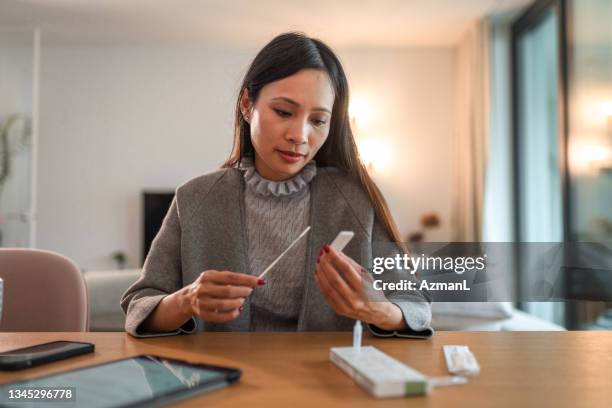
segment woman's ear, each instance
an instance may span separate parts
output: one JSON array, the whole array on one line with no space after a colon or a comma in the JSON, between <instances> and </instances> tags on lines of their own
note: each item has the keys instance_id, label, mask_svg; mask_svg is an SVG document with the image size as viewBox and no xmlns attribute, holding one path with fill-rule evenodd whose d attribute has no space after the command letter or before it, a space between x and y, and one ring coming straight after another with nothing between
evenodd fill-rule
<instances>
[{"instance_id":1,"label":"woman's ear","mask_svg":"<svg viewBox=\"0 0 612 408\"><path fill-rule=\"evenodd\" d=\"M240 97L240 107L241 113L244 119L247 123L250 123L250 117L252 109L252 105L250 99L249 101L248 93L247 89L243 89L243 90Z\"/></svg>"}]
</instances>

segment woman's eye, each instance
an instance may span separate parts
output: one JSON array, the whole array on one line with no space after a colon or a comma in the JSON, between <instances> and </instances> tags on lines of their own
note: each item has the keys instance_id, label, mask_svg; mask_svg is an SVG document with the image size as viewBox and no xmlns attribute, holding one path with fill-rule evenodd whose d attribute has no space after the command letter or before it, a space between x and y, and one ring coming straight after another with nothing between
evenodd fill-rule
<instances>
[{"instance_id":1,"label":"woman's eye","mask_svg":"<svg viewBox=\"0 0 612 408\"><path fill-rule=\"evenodd\" d=\"M325 120L317 119L313 119L313 124L318 127L324 126L327 122Z\"/></svg>"},{"instance_id":2,"label":"woman's eye","mask_svg":"<svg viewBox=\"0 0 612 408\"><path fill-rule=\"evenodd\" d=\"M288 117L292 114L289 112L278 109L274 109L275 112L280 116L286 118L284 117Z\"/></svg>"}]
</instances>

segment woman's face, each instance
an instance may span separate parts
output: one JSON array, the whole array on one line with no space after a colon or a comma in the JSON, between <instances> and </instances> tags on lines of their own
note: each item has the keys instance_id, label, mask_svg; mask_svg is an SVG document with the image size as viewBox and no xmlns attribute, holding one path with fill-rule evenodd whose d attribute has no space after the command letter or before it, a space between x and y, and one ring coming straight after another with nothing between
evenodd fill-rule
<instances>
[{"instance_id":1,"label":"woman's face","mask_svg":"<svg viewBox=\"0 0 612 408\"><path fill-rule=\"evenodd\" d=\"M262 88L255 103L251 105L245 91L241 98L241 110L250 125L251 140L255 150L255 166L260 175L268 179L277 181L290 178L298 173L315 155L326 139L329 133L332 108L334 101L334 92L330 79L325 71L313 69L304 69L291 76L269 83Z\"/></svg>"}]
</instances>

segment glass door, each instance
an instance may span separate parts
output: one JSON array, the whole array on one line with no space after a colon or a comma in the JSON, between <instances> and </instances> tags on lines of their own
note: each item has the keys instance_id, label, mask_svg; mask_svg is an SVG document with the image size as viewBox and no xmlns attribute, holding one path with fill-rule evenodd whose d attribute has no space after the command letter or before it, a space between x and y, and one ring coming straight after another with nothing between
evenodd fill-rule
<instances>
[{"instance_id":1,"label":"glass door","mask_svg":"<svg viewBox=\"0 0 612 408\"><path fill-rule=\"evenodd\" d=\"M530 243L558 243L564 241L565 147L565 111L564 107L565 83L563 5L562 1L538 1L512 25L513 65L514 138L515 189L516 200L516 241ZM564 324L563 304L552 302L527 302L519 306L530 313L558 324ZM529 259L530 255L538 256L537 251L525 251L518 267L519 293L526 293L535 285L542 284L533 280L539 274L530 272L529 265L534 265L534 259ZM533 245L534 249L543 245Z\"/></svg>"},{"instance_id":2,"label":"glass door","mask_svg":"<svg viewBox=\"0 0 612 408\"><path fill-rule=\"evenodd\" d=\"M600 265L612 265L612 2L608 0L579 0L572 2L568 16L572 29L570 34L572 49L570 64L571 74L569 84L571 91L568 134L568 163L569 169L571 220L569 228L569 240L593 243L596 250L588 255ZM612 270L607 267L605 271L585 270L575 276L579 284L597 282L597 286L607 289L607 296L601 296L594 290L583 291L580 297L585 300L576 304L570 311L570 319L573 327L581 329L601 329L612 330Z\"/></svg>"}]
</instances>

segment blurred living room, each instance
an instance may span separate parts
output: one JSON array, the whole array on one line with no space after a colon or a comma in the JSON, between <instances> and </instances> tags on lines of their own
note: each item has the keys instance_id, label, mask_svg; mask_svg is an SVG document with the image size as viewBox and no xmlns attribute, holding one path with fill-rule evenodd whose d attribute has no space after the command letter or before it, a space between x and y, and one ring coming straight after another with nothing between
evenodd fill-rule
<instances>
[{"instance_id":1,"label":"blurred living room","mask_svg":"<svg viewBox=\"0 0 612 408\"><path fill-rule=\"evenodd\" d=\"M355 8L345 2L301 4L270 1L251 4L208 2L59 1L2 1L2 122L3 136L1 216L2 247L28 247L55 251L72 259L84 273L90 293L91 330L123 329L119 297L136 278L144 260L144 196L149 193L172 193L177 186L195 176L217 169L228 156L232 145L234 103L242 75L257 49L278 33L297 30L328 41L337 51L350 78L352 122L361 153L385 197L404 237L435 242L463 241L532 242L589 241L609 245L612 229L609 201L612 158L612 88L610 49L612 41L608 20L612 7L606 0L566 2L566 22L561 26L559 12L551 6L540 12L547 16L516 21L531 1L508 1L408 1L366 2ZM532 313L560 326L610 328L603 303L564 305L575 309L575 320L566 320L564 311L541 305ZM525 107L514 123L511 98L513 82L518 106ZM512 78L512 41L516 41L516 82ZM428 215L434 217L434 226L425 225ZM317 10L315 18L304 10Z\"/></svg>"},{"instance_id":2,"label":"blurred living room","mask_svg":"<svg viewBox=\"0 0 612 408\"><path fill-rule=\"evenodd\" d=\"M218 170L234 147L235 118L241 82L258 51L280 33L302 32L329 45L340 59L350 85L349 118L361 160L385 198L402 237L409 247L423 248L429 243L471 242L494 243L516 252L518 244L533 243L541 251L566 250L589 258L588 266L561 268L562 274L544 282L525 254L512 267L512 296L490 298L484 302L432 302L432 328L437 331L603 331L612 329L612 26L612 3L608 0L342 0L334 1L96 0L0 0L0 249L0 277L4 280L1 332L60 332L50 319L30 316L71 295L58 281L40 278L49 267L34 249L68 258L76 266L84 283L85 326L67 331L124 332L125 315L119 304L124 293L140 277L145 258L171 204L177 187L197 176ZM539 300L526 295L534 285L550 295ZM32 252L11 253L14 248L30 248Z\"/></svg>"}]
</instances>

